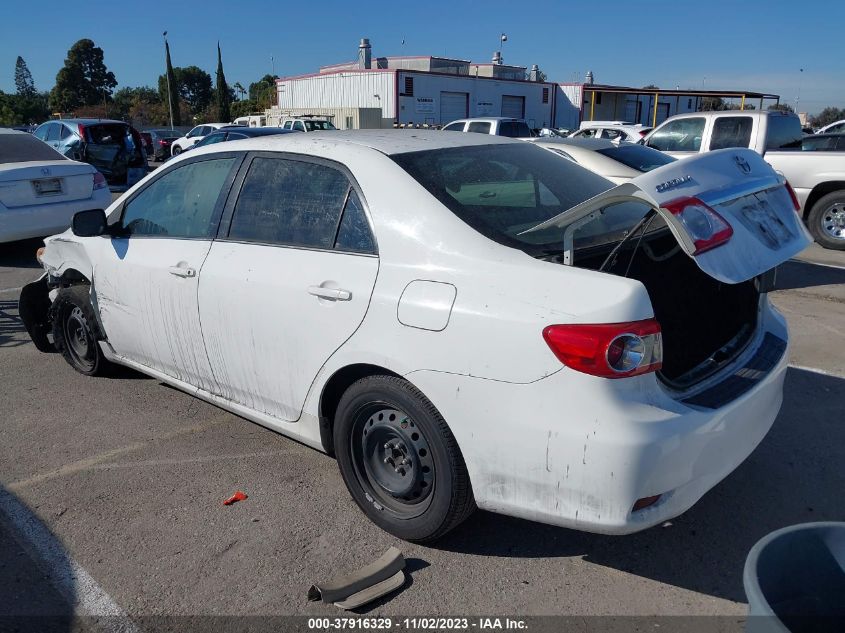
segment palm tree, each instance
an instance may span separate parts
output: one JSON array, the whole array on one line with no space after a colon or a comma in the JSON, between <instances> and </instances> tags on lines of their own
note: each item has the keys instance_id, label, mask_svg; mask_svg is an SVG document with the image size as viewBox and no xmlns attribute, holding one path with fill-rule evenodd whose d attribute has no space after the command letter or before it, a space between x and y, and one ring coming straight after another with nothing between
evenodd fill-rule
<instances>
[{"instance_id":1,"label":"palm tree","mask_svg":"<svg viewBox=\"0 0 845 633\"><path fill-rule=\"evenodd\" d=\"M244 95L246 94L246 91L244 87L238 82L236 82L233 86L234 89L239 96L240 100L242 100Z\"/></svg>"}]
</instances>

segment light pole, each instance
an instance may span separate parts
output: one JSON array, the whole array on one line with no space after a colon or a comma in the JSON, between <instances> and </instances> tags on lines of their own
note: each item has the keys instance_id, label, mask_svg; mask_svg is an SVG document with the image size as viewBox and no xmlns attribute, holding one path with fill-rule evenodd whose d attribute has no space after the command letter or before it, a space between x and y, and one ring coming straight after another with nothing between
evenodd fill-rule
<instances>
[{"instance_id":1,"label":"light pole","mask_svg":"<svg viewBox=\"0 0 845 633\"><path fill-rule=\"evenodd\" d=\"M797 88L797 92L795 102L795 112L797 115L799 111L800 93L804 69L800 67L799 72L799 79Z\"/></svg>"},{"instance_id":2,"label":"light pole","mask_svg":"<svg viewBox=\"0 0 845 633\"><path fill-rule=\"evenodd\" d=\"M170 82L170 77L169 66L170 65L166 64L166 80L168 97L169 117L171 129L172 131L174 128L173 119L172 102ZM163 31L163 36L166 48L166 60L168 55L167 31Z\"/></svg>"},{"instance_id":3,"label":"light pole","mask_svg":"<svg viewBox=\"0 0 845 633\"><path fill-rule=\"evenodd\" d=\"M503 59L502 55L504 42L506 42L508 38L506 34L505 33L501 33L500 37L499 52L500 63L503 63Z\"/></svg>"}]
</instances>

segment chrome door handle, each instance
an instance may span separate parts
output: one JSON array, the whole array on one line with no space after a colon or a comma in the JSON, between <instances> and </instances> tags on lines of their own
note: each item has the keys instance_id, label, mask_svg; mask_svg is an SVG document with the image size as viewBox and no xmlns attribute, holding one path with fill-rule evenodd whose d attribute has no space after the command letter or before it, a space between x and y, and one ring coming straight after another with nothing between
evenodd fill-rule
<instances>
[{"instance_id":1,"label":"chrome door handle","mask_svg":"<svg viewBox=\"0 0 845 633\"><path fill-rule=\"evenodd\" d=\"M196 276L196 269L189 267L171 266L168 270L173 275L185 278L192 278Z\"/></svg>"},{"instance_id":2,"label":"chrome door handle","mask_svg":"<svg viewBox=\"0 0 845 633\"><path fill-rule=\"evenodd\" d=\"M320 286L310 286L308 289L309 294L325 299L340 301L349 301L352 295L351 292L342 289L328 288Z\"/></svg>"}]
</instances>

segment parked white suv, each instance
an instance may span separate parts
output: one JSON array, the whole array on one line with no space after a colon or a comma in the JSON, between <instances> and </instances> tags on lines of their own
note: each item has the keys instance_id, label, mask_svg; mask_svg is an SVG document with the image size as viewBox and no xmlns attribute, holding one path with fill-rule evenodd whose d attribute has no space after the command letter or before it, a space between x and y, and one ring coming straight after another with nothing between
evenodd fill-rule
<instances>
[{"instance_id":1,"label":"parked white suv","mask_svg":"<svg viewBox=\"0 0 845 633\"><path fill-rule=\"evenodd\" d=\"M108 209L79 212L67 233L49 239L39 256L46 273L21 291L20 316L40 350L54 344L73 368L86 375L102 374L117 362L335 456L350 495L371 520L400 539L436 540L479 508L587 531L624 534L655 526L685 511L742 462L765 436L779 411L788 359L786 322L767 299L774 268L810 243L781 178L753 151L729 150L669 164L619 186L532 143L480 134L375 130L273 136L200 147L156 170ZM735 169L737 159L747 163L751 178Z\"/></svg>"},{"instance_id":2,"label":"parked white suv","mask_svg":"<svg viewBox=\"0 0 845 633\"><path fill-rule=\"evenodd\" d=\"M456 120L443 127L441 131L451 131L477 133L515 138L531 138L533 134L525 121L513 118L501 117L480 117Z\"/></svg>"},{"instance_id":3,"label":"parked white suv","mask_svg":"<svg viewBox=\"0 0 845 633\"><path fill-rule=\"evenodd\" d=\"M175 140L171 145L171 156L178 156L186 149L190 148L212 132L220 128L231 125L231 123L205 123L194 127L186 135Z\"/></svg>"}]
</instances>

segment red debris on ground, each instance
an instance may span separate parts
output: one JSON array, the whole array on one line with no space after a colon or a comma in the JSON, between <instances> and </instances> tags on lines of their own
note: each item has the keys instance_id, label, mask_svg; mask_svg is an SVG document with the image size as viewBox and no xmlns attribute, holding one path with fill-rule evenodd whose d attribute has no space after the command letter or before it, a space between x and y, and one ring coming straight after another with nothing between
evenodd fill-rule
<instances>
[{"instance_id":1,"label":"red debris on ground","mask_svg":"<svg viewBox=\"0 0 845 633\"><path fill-rule=\"evenodd\" d=\"M241 491L237 491L229 498L224 501L222 505L231 505L239 501L247 499L248 497L245 493Z\"/></svg>"}]
</instances>

